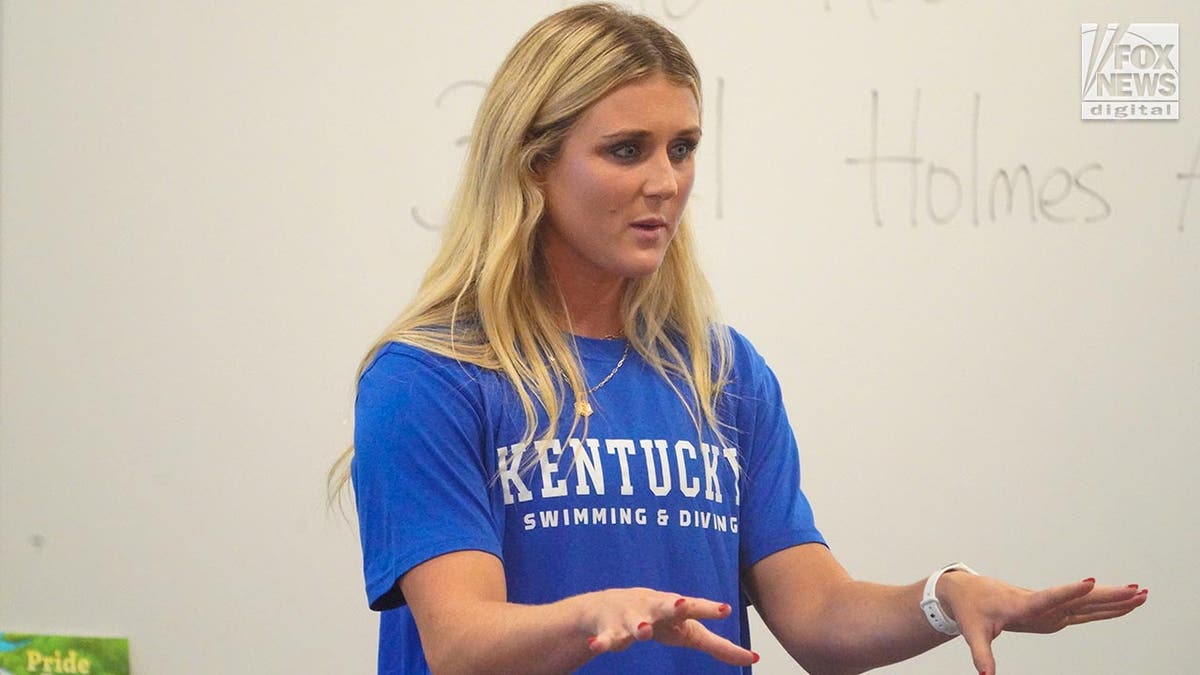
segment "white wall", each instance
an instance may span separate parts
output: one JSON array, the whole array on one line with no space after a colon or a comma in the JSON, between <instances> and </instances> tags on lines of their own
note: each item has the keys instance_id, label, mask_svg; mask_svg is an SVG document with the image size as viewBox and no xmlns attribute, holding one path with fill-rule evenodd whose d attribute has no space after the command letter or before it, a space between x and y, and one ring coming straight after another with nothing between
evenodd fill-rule
<instances>
[{"instance_id":1,"label":"white wall","mask_svg":"<svg viewBox=\"0 0 1200 675\"><path fill-rule=\"evenodd\" d=\"M1051 639L1007 635L997 643L1003 673L1181 673L1193 671L1188 647L1200 618L1195 506L1200 442L1200 186L1178 176L1197 173L1200 122L1200 6L1191 0L779 0L767 2L645 0L641 7L685 37L706 74L706 137L694 206L711 277L730 322L754 339L779 373L804 454L806 487L836 554L857 576L907 583L956 558L1022 585L1041 586L1091 577L1151 587L1149 605L1123 622L1075 629ZM456 82L485 81L522 30L562 2L82 2L28 0L4 2L0 140L0 629L130 636L136 673L369 672L374 665L376 619L365 609L354 528L323 510L323 472L349 439L354 370L363 351L410 295L438 240L413 217L435 222L453 183L479 87ZM1092 21L1180 22L1182 115L1178 122L1080 122L1080 23ZM1055 198L1063 171L1083 176L1049 212L988 215L988 182L998 169L1022 166ZM968 673L970 658L961 641L885 673ZM910 166L882 163L873 199L868 166L846 162L871 152L873 91L877 93L878 154L919 156L915 207ZM934 210L953 207L952 170L964 189L963 205L945 225L930 222L925 177L932 161ZM799 672L760 634L765 674Z\"/></svg>"}]
</instances>

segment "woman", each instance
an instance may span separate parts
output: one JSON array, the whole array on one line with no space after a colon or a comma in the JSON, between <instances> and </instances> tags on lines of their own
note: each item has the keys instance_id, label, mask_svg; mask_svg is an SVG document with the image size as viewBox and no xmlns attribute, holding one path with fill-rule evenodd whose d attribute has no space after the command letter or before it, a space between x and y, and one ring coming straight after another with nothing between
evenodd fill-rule
<instances>
[{"instance_id":1,"label":"woman","mask_svg":"<svg viewBox=\"0 0 1200 675\"><path fill-rule=\"evenodd\" d=\"M501 65L478 113L467 166L450 215L443 246L414 300L362 364L352 466L371 608L382 611L379 672L656 673L739 672L759 660L748 647L747 597L795 660L812 673L852 673L908 658L950 639L961 627L979 672L994 673L990 644L1001 630L1056 631L1067 625L1123 615L1146 601L1137 587L1100 587L1090 580L1037 592L1024 591L955 566L906 587L854 582L825 547L799 483L798 455L775 377L745 338L717 323L706 281L697 268L686 207L700 135L700 76L682 42L660 25L605 4L564 9L531 28Z\"/></svg>"}]
</instances>

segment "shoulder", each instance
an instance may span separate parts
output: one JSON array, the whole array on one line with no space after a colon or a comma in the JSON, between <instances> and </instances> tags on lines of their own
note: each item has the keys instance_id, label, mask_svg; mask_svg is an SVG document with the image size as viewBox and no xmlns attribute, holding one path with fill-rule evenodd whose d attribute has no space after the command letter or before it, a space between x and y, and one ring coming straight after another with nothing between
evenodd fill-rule
<instances>
[{"instance_id":1,"label":"shoulder","mask_svg":"<svg viewBox=\"0 0 1200 675\"><path fill-rule=\"evenodd\" d=\"M413 438L452 433L464 439L475 439L484 427L488 418L490 391L495 382L495 374L470 363L447 357L412 344L389 342L380 346L369 358L358 380L355 402L355 446L359 452L367 454L379 449L391 452L401 440L410 445Z\"/></svg>"},{"instance_id":2,"label":"shoulder","mask_svg":"<svg viewBox=\"0 0 1200 675\"><path fill-rule=\"evenodd\" d=\"M731 376L733 380L752 386L760 386L764 378L773 379L773 375L766 361L747 336L729 326L721 326L717 328L727 334L731 360Z\"/></svg>"},{"instance_id":3,"label":"shoulder","mask_svg":"<svg viewBox=\"0 0 1200 675\"><path fill-rule=\"evenodd\" d=\"M400 342L387 342L378 347L368 359L359 377L358 384L360 397L365 390L420 390L426 392L437 390L461 393L473 398L480 389L481 383L492 380L490 372L474 364L447 356L413 344Z\"/></svg>"},{"instance_id":4,"label":"shoulder","mask_svg":"<svg viewBox=\"0 0 1200 675\"><path fill-rule=\"evenodd\" d=\"M359 379L384 375L398 375L403 376L437 374L453 378L467 378L476 377L483 369L467 361L456 359L410 343L390 341L382 344L369 356Z\"/></svg>"},{"instance_id":5,"label":"shoulder","mask_svg":"<svg viewBox=\"0 0 1200 675\"><path fill-rule=\"evenodd\" d=\"M762 357L755 348L751 341L747 336L731 326L725 325L721 325L717 329L725 332L728 336L730 344L735 356L745 359L752 359L758 361L762 361Z\"/></svg>"}]
</instances>

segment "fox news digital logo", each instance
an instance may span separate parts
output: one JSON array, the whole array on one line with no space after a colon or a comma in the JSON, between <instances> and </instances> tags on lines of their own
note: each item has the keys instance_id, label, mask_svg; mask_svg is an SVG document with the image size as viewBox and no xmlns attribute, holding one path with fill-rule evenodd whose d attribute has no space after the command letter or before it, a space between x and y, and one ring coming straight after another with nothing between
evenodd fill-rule
<instances>
[{"instance_id":1,"label":"fox news digital logo","mask_svg":"<svg viewBox=\"0 0 1200 675\"><path fill-rule=\"evenodd\" d=\"M1152 24L1148 23L1114 24L1084 23L1082 29L1082 119L1125 119L1162 120L1179 118L1179 52L1178 24Z\"/></svg>"}]
</instances>

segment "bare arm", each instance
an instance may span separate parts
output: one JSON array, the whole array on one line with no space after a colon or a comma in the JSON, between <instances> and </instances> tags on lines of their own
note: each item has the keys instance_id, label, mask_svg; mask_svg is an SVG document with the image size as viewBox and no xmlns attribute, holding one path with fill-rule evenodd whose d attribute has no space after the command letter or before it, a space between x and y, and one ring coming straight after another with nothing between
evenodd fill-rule
<instances>
[{"instance_id":1,"label":"bare arm","mask_svg":"<svg viewBox=\"0 0 1200 675\"><path fill-rule=\"evenodd\" d=\"M752 568L747 579L751 596L764 621L792 657L813 675L835 675L864 672L872 668L909 658L951 639L932 629L919 609L923 584L888 586L854 581L824 545L807 544L782 550L762 560Z\"/></svg>"},{"instance_id":2,"label":"bare arm","mask_svg":"<svg viewBox=\"0 0 1200 675\"><path fill-rule=\"evenodd\" d=\"M651 639L704 651L720 660L737 665L749 665L758 659L755 654L709 632L696 619L716 619L729 617L730 607L710 601L646 589L613 589L576 596L546 605L521 605L507 602L503 565L495 556L477 551L461 551L440 556L415 567L401 578L401 589L413 613L430 668L434 673L566 673L577 669L598 653L623 650L635 641Z\"/></svg>"},{"instance_id":3,"label":"bare arm","mask_svg":"<svg viewBox=\"0 0 1200 675\"><path fill-rule=\"evenodd\" d=\"M881 585L853 580L823 545L809 544L782 550L760 561L751 569L747 579L751 596L768 627L797 662L814 675L837 675L857 673L910 658L951 639L930 627L919 607L924 581L902 586ZM1144 603L1147 595L1135 587L1098 587L1092 579L1035 592L1017 588L993 579L957 572L942 576L935 591L949 614L960 623L978 672L992 675L996 672L990 644L1002 630L1049 633L1069 625L1122 616Z\"/></svg>"}]
</instances>

